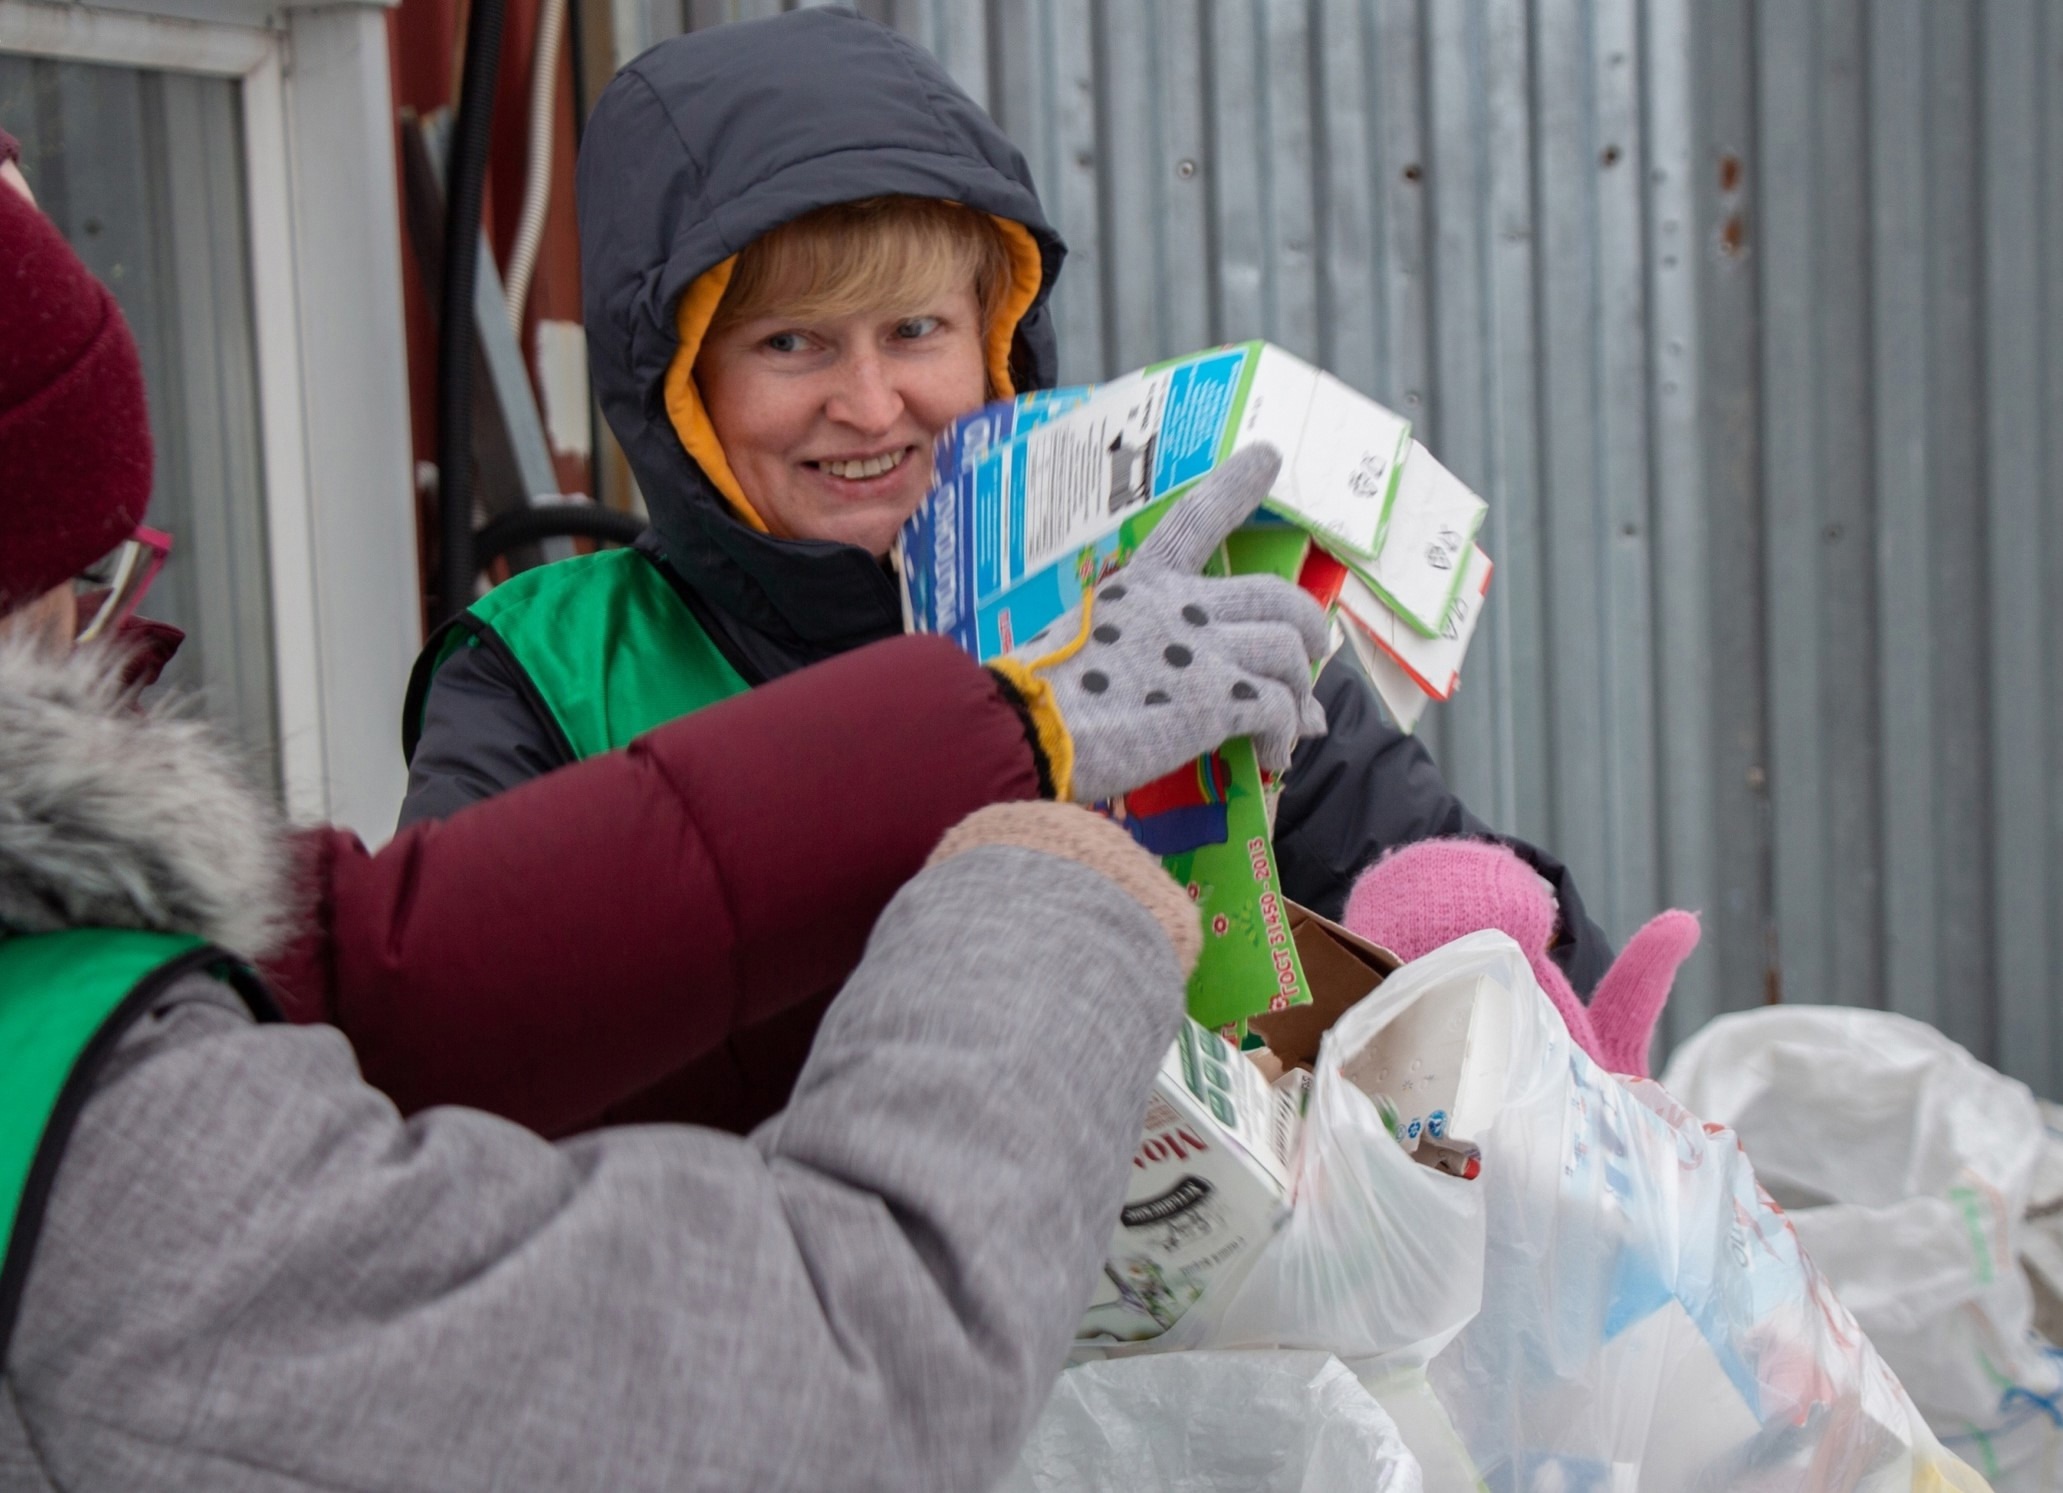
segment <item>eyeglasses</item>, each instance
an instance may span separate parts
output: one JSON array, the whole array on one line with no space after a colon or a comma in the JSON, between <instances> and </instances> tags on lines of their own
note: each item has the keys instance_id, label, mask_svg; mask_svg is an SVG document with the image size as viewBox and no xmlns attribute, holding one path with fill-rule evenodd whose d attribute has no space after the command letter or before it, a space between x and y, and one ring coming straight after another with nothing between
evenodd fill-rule
<instances>
[{"instance_id":1,"label":"eyeglasses","mask_svg":"<svg viewBox=\"0 0 2063 1493\"><path fill-rule=\"evenodd\" d=\"M172 542L168 534L140 525L132 536L76 577L73 584L80 615L87 619L76 635L79 642L90 642L117 629L132 616L166 561Z\"/></svg>"}]
</instances>

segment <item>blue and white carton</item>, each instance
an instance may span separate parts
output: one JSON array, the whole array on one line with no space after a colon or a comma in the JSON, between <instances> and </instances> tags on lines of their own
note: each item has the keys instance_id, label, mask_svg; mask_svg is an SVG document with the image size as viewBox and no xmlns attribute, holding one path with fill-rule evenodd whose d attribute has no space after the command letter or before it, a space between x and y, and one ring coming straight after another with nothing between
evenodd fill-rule
<instances>
[{"instance_id":1,"label":"blue and white carton","mask_svg":"<svg viewBox=\"0 0 2063 1493\"><path fill-rule=\"evenodd\" d=\"M1071 606L1100 545L1109 546L1129 520L1179 493L1234 451L1260 441L1277 446L1285 461L1267 506L1343 556L1374 566L1410 440L1410 423L1338 380L1270 344L1249 341L1154 365L1086 391L1065 390L1042 402L1021 400L976 413L942 437L932 493L902 533L898 556L913 630L949 635L978 658L1004 653Z\"/></svg>"}]
</instances>

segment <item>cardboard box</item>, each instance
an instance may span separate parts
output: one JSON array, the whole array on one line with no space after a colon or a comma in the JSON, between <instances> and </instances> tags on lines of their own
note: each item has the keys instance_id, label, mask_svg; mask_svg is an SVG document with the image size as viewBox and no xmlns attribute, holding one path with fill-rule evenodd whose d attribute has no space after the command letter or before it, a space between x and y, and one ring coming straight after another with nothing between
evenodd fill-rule
<instances>
[{"instance_id":1,"label":"cardboard box","mask_svg":"<svg viewBox=\"0 0 2063 1493\"><path fill-rule=\"evenodd\" d=\"M1371 590L1359 574L1348 574L1340 595L1341 614L1360 631L1370 645L1384 653L1428 698L1445 701L1458 689L1460 670L1482 612L1495 565L1480 548L1472 548L1462 587L1455 595L1440 635L1430 638L1420 636Z\"/></svg>"},{"instance_id":2,"label":"cardboard box","mask_svg":"<svg viewBox=\"0 0 2063 1493\"><path fill-rule=\"evenodd\" d=\"M1351 648L1358 663L1399 730L1407 735L1413 733L1431 699L1389 654L1378 648L1368 632L1342 614L1334 619L1335 632Z\"/></svg>"},{"instance_id":3,"label":"cardboard box","mask_svg":"<svg viewBox=\"0 0 2063 1493\"><path fill-rule=\"evenodd\" d=\"M1176 1323L1212 1284L1226 1284L1248 1266L1287 1215L1287 1201L1302 1124L1301 1090L1292 1084L1274 1088L1229 1042L1187 1020L1155 1079L1123 1204L1097 1288L1076 1336L1077 1348L1120 1345L1154 1339Z\"/></svg>"},{"instance_id":4,"label":"cardboard box","mask_svg":"<svg viewBox=\"0 0 2063 1493\"><path fill-rule=\"evenodd\" d=\"M1282 894L1271 839L1267 790L1251 742L1236 738L1189 770L1198 783L1197 799L1218 795L1223 812L1224 838L1162 855L1162 863L1197 905L1204 944L1188 987L1188 1014L1213 1031L1261 1012L1303 1004L1310 998L1287 922L1289 904ZM1125 814L1137 813L1137 793L1125 798ZM1153 849L1155 844L1135 827L1134 836Z\"/></svg>"},{"instance_id":5,"label":"cardboard box","mask_svg":"<svg viewBox=\"0 0 2063 1493\"><path fill-rule=\"evenodd\" d=\"M1112 381L1056 413L1050 406L1029 420L980 411L947 437L949 453L932 492L904 530L897 549L912 627L951 636L977 658L1004 653L1066 610L1074 596L1110 558L1105 547L1114 535L1144 536L1130 521L1179 493L1237 449L1264 440L1282 450L1285 464L1270 496L1270 507L1334 547L1373 563L1380 551L1399 470L1409 446L1409 422L1269 343L1249 342L1170 361Z\"/></svg>"},{"instance_id":6,"label":"cardboard box","mask_svg":"<svg viewBox=\"0 0 2063 1493\"><path fill-rule=\"evenodd\" d=\"M1165 1057L1151 1097L1123 1208L1091 1307L1077 1334L1077 1348L1145 1341L1167 1330L1211 1286L1229 1283L1286 1218L1312 1065L1325 1029L1398 965L1395 956L1293 903L1287 903L1285 924L1304 960L1312 1001L1251 1019L1251 1026L1272 1048L1259 1065L1223 1038L1189 1020Z\"/></svg>"},{"instance_id":7,"label":"cardboard box","mask_svg":"<svg viewBox=\"0 0 2063 1493\"><path fill-rule=\"evenodd\" d=\"M962 527L955 509L938 501L928 499L906 523L893 556L900 574L905 631L930 632L951 631L939 619L957 617L962 605L962 566L958 545ZM1024 394L1012 400L993 402L949 425L935 438L933 452L933 493L951 492L959 475L997 447L1004 446L1088 401L1096 392L1095 386L1076 386Z\"/></svg>"},{"instance_id":8,"label":"cardboard box","mask_svg":"<svg viewBox=\"0 0 2063 1493\"><path fill-rule=\"evenodd\" d=\"M1373 991L1401 962L1390 952L1293 902L1288 904L1288 925L1299 954L1312 1000L1307 1004L1251 1017L1248 1026L1287 1068L1308 1070L1315 1064L1324 1035L1347 1009Z\"/></svg>"},{"instance_id":9,"label":"cardboard box","mask_svg":"<svg viewBox=\"0 0 2063 1493\"><path fill-rule=\"evenodd\" d=\"M1426 639L1439 636L1447 624L1488 505L1414 440L1398 478L1381 548L1370 562L1356 558L1352 563L1366 585L1409 627Z\"/></svg>"}]
</instances>

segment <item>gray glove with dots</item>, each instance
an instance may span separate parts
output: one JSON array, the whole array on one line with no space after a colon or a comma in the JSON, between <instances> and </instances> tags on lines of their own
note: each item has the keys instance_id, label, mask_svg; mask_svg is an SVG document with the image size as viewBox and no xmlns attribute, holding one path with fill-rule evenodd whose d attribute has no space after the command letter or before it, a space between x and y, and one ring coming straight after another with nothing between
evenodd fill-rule
<instances>
[{"instance_id":1,"label":"gray glove with dots","mask_svg":"<svg viewBox=\"0 0 2063 1493\"><path fill-rule=\"evenodd\" d=\"M1208 577L1197 574L1231 532L1245 522L1264 499L1281 463L1274 448L1258 444L1232 456L1171 508L1129 561L1047 630L989 665L1013 686L1027 708L1059 798L1094 804L1149 782L1239 736L1252 737L1263 768L1284 771L1299 737L1324 734L1325 716L1313 693L1313 669L1329 641L1325 613L1312 597L1278 576Z\"/></svg>"}]
</instances>

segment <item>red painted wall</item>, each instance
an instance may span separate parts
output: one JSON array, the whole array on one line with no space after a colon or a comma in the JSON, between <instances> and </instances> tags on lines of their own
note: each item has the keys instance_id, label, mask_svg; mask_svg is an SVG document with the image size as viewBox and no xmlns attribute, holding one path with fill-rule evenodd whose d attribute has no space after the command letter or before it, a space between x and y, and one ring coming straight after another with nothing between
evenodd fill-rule
<instances>
[{"instance_id":1,"label":"red painted wall","mask_svg":"<svg viewBox=\"0 0 2063 1493\"><path fill-rule=\"evenodd\" d=\"M507 0L483 217L498 261L505 269L520 217L527 163L532 62L541 0ZM538 320L580 321L578 244L573 195L575 143L571 21L557 57L553 118L553 169L545 233L526 306L522 343L535 375L535 327ZM399 111L408 107L423 115L452 104L458 81L468 5L462 0L405 0L389 14L390 65L396 110L397 179L401 178ZM433 462L436 450L436 327L424 289L424 271L411 244L404 239L404 306L408 338L410 404L415 455L419 462ZM587 460L552 450L562 491L589 492L591 481ZM424 507L419 543L435 530L434 516Z\"/></svg>"}]
</instances>

